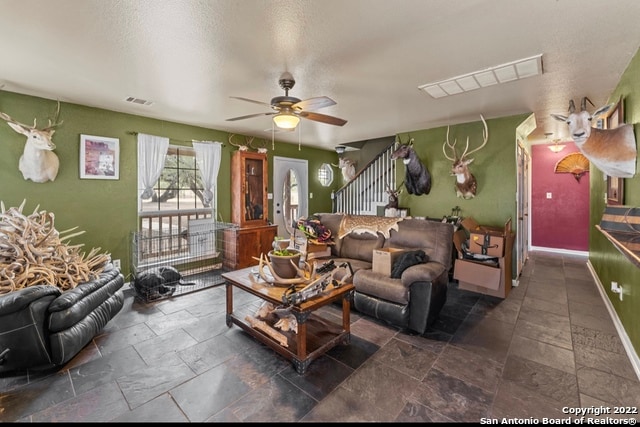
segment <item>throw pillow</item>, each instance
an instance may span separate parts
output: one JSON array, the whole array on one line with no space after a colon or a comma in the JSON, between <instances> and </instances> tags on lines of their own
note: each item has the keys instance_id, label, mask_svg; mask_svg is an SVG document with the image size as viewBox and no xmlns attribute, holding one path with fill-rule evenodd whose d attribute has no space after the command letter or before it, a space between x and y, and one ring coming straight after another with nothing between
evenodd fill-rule
<instances>
[{"instance_id":1,"label":"throw pillow","mask_svg":"<svg viewBox=\"0 0 640 427\"><path fill-rule=\"evenodd\" d=\"M426 263L429 259L425 252L422 250L417 250L413 251L409 251L402 254L397 258L393 265L391 274L391 278L400 278L403 272L408 268L412 266L417 264Z\"/></svg>"}]
</instances>

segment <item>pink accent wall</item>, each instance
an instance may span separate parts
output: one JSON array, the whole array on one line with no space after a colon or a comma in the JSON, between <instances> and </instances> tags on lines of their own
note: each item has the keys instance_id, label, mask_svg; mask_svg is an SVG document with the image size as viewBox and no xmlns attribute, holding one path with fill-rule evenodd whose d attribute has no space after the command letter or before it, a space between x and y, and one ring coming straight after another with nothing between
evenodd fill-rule
<instances>
[{"instance_id":1,"label":"pink accent wall","mask_svg":"<svg viewBox=\"0 0 640 427\"><path fill-rule=\"evenodd\" d=\"M531 246L538 247L582 251L588 251L589 235L589 215L590 179L589 172L583 175L579 183L571 173L554 173L556 163L568 154L579 151L573 142L565 142L566 148L558 153L551 152L546 145L531 145L531 198L530 211L531 233ZM547 199L547 193L551 193L551 199Z\"/></svg>"}]
</instances>

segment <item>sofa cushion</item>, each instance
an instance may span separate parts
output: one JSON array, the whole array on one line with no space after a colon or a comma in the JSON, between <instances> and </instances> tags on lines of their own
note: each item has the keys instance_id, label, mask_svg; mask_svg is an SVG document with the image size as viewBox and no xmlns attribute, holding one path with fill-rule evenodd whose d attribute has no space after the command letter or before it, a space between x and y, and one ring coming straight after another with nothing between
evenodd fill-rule
<instances>
[{"instance_id":1,"label":"sofa cushion","mask_svg":"<svg viewBox=\"0 0 640 427\"><path fill-rule=\"evenodd\" d=\"M378 273L374 273L373 270L360 270L354 274L353 283L356 289L356 292L366 294L378 298L404 305L409 303L409 287L404 285L400 279L393 279L385 275Z\"/></svg>"},{"instance_id":2,"label":"sofa cushion","mask_svg":"<svg viewBox=\"0 0 640 427\"><path fill-rule=\"evenodd\" d=\"M381 233L376 236L367 233L363 234L358 234L352 233L339 240L342 240L339 255L342 258L350 258L363 261L372 262L373 255L373 251L382 247L385 240Z\"/></svg>"},{"instance_id":3,"label":"sofa cushion","mask_svg":"<svg viewBox=\"0 0 640 427\"><path fill-rule=\"evenodd\" d=\"M389 247L409 249L416 250L420 249L424 251L431 261L437 262L443 265L448 271L452 263L453 231L453 225L436 221L420 219L406 219L398 223L398 230L390 230L390 238L385 241L384 246Z\"/></svg>"},{"instance_id":4,"label":"sofa cushion","mask_svg":"<svg viewBox=\"0 0 640 427\"><path fill-rule=\"evenodd\" d=\"M55 299L49 307L50 318L48 326L51 332L56 332L64 330L83 320L93 312L120 289L124 284L124 277L116 267L103 272L94 280L80 284L74 288L63 292L62 295Z\"/></svg>"},{"instance_id":5,"label":"sofa cushion","mask_svg":"<svg viewBox=\"0 0 640 427\"><path fill-rule=\"evenodd\" d=\"M100 305L90 312L84 317L75 322L66 329L51 333L50 340L52 362L57 365L61 365L69 361L87 345L121 309L124 304L124 292L119 290L112 295L107 297Z\"/></svg>"}]
</instances>

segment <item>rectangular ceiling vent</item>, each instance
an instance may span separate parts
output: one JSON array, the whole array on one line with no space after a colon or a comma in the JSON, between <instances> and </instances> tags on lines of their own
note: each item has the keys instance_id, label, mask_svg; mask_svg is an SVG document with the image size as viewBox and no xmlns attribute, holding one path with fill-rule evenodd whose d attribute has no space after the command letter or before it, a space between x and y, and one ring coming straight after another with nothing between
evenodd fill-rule
<instances>
[{"instance_id":1,"label":"rectangular ceiling vent","mask_svg":"<svg viewBox=\"0 0 640 427\"><path fill-rule=\"evenodd\" d=\"M434 98L440 98L474 90L485 87L543 74L542 63L542 54L535 56L499 65L478 71L459 76L433 83L428 83L417 87Z\"/></svg>"},{"instance_id":2,"label":"rectangular ceiling vent","mask_svg":"<svg viewBox=\"0 0 640 427\"><path fill-rule=\"evenodd\" d=\"M128 97L124 100L127 102L128 102L141 105L149 106L153 104L153 102L151 101L146 100L138 98L132 97Z\"/></svg>"}]
</instances>

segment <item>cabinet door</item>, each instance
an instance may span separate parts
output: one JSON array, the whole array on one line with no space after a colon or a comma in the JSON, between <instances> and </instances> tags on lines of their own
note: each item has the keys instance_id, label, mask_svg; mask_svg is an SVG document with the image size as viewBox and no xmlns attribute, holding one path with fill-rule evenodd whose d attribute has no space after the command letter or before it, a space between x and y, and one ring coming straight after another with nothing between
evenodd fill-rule
<instances>
[{"instance_id":1,"label":"cabinet door","mask_svg":"<svg viewBox=\"0 0 640 427\"><path fill-rule=\"evenodd\" d=\"M266 154L236 151L233 155L232 160L232 222L236 223L242 228L246 227L263 226L268 223L268 205L267 188L268 180L267 159Z\"/></svg>"},{"instance_id":2,"label":"cabinet door","mask_svg":"<svg viewBox=\"0 0 640 427\"><path fill-rule=\"evenodd\" d=\"M261 230L259 238L260 240L260 251L266 255L273 249L273 242L276 236L277 232L277 226L273 225L273 226L268 227Z\"/></svg>"}]
</instances>

